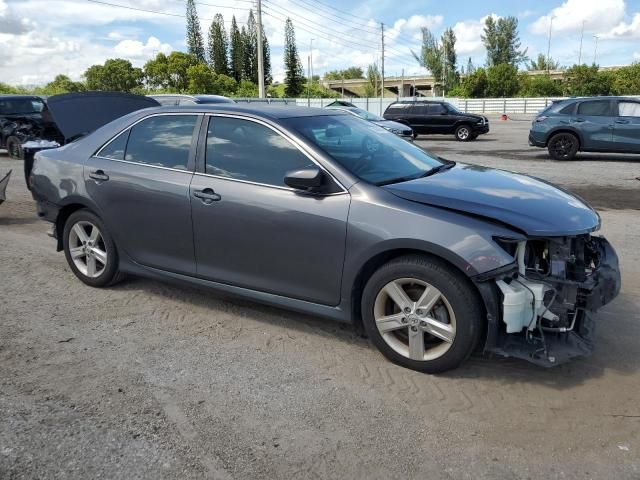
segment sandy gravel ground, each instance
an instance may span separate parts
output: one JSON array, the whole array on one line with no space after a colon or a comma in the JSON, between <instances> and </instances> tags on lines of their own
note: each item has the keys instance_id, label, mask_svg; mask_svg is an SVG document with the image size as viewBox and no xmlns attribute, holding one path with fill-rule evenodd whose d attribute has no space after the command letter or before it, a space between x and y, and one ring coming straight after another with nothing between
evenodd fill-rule
<instances>
[{"instance_id":1,"label":"sandy gravel ground","mask_svg":"<svg viewBox=\"0 0 640 480\"><path fill-rule=\"evenodd\" d=\"M47 225L35 218L34 205L19 174L21 165L0 155L0 174L15 169L7 202L0 206L0 478L140 478L157 479L192 478L375 479L404 478L452 479L505 478L640 478L640 219L639 205L602 203L603 229L622 257L624 288L619 298L601 311L596 353L590 357L546 371L519 361L476 357L455 372L431 377L391 365L349 327L200 290L133 278L111 289L96 290L77 282L46 232ZM541 150L531 151L508 136L522 125L498 125L485 140L465 145L440 137L421 142L451 158L529 172L570 187L604 188L612 199L622 190L640 189L640 158L591 158L565 164L546 160ZM492 159L492 149L503 153ZM497 140L501 128L506 139Z\"/></svg>"}]
</instances>

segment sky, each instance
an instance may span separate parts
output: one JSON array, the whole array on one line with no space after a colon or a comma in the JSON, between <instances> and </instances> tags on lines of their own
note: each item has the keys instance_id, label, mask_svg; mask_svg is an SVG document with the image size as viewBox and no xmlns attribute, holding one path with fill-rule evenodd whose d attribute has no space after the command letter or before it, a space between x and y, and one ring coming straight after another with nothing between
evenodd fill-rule
<instances>
[{"instance_id":1,"label":"sky","mask_svg":"<svg viewBox=\"0 0 640 480\"><path fill-rule=\"evenodd\" d=\"M470 57L474 66L483 66L487 57L480 38L486 16L515 16L519 19L520 38L530 57L546 53L551 25L551 57L566 65L577 64L582 30L582 62L591 63L597 53L597 62L604 66L628 64L640 60L640 0L462 0L446 2L435 0L262 0L264 28L270 44L274 80L281 81L284 76L283 53L285 18L290 17L294 24L299 53L306 72L308 53L312 53L314 74L354 66L365 67L381 59L381 22L385 31L385 76L426 74L410 53L420 51L421 27L429 27L437 36L451 26L457 36L458 65L465 65ZM141 66L160 51L185 50L185 0L103 0L98 0L0 0L0 82L25 85L44 84L61 72L78 81L89 66L114 57L127 58L136 66ZM245 23L250 8L255 8L255 0L195 0L205 41L208 27L216 13L223 14L228 31L233 14L240 24ZM134 9L148 10L162 13L151 13Z\"/></svg>"}]
</instances>

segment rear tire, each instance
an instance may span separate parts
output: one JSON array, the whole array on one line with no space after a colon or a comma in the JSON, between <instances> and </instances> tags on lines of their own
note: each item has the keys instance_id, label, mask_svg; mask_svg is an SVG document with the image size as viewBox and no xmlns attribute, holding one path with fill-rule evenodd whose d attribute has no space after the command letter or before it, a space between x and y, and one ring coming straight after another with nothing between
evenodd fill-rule
<instances>
[{"instance_id":1,"label":"rear tire","mask_svg":"<svg viewBox=\"0 0 640 480\"><path fill-rule=\"evenodd\" d=\"M118 268L118 255L116 247L104 224L98 216L87 209L81 209L71 214L65 224L63 232L63 247L68 264L75 275L84 283L93 287L103 287L111 285L119 281L121 277Z\"/></svg>"},{"instance_id":2,"label":"rear tire","mask_svg":"<svg viewBox=\"0 0 640 480\"><path fill-rule=\"evenodd\" d=\"M23 158L21 144L17 137L11 136L6 139L6 147L8 154L10 158L15 160L19 160Z\"/></svg>"},{"instance_id":3,"label":"rear tire","mask_svg":"<svg viewBox=\"0 0 640 480\"><path fill-rule=\"evenodd\" d=\"M548 143L548 152L552 159L559 160L572 160L575 156L579 148L579 141L577 137L570 133L559 133L552 136Z\"/></svg>"},{"instance_id":4,"label":"rear tire","mask_svg":"<svg viewBox=\"0 0 640 480\"><path fill-rule=\"evenodd\" d=\"M482 311L480 299L465 277L440 259L421 255L406 255L390 261L378 269L367 282L362 297L362 313L364 327L373 344L391 361L407 368L428 373L440 373L457 367L467 359L477 344L482 327Z\"/></svg>"},{"instance_id":5,"label":"rear tire","mask_svg":"<svg viewBox=\"0 0 640 480\"><path fill-rule=\"evenodd\" d=\"M455 133L456 140L465 142L471 140L472 134L471 128L469 125L463 124L465 125L461 125L456 128Z\"/></svg>"}]
</instances>

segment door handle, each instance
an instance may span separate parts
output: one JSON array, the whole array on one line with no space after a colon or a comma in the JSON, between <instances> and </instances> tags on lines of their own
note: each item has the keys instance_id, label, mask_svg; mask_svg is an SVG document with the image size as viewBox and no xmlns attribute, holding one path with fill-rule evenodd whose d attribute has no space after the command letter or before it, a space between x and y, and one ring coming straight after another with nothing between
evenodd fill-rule
<instances>
[{"instance_id":1,"label":"door handle","mask_svg":"<svg viewBox=\"0 0 640 480\"><path fill-rule=\"evenodd\" d=\"M193 193L194 197L201 199L204 204L210 204L215 201L220 201L221 197L219 194L215 193L213 189L209 188L206 188L200 191L196 191Z\"/></svg>"},{"instance_id":2,"label":"door handle","mask_svg":"<svg viewBox=\"0 0 640 480\"><path fill-rule=\"evenodd\" d=\"M97 170L89 173L89 177L94 180L98 183L104 182L109 180L109 175L105 174L103 170Z\"/></svg>"},{"instance_id":3,"label":"door handle","mask_svg":"<svg viewBox=\"0 0 640 480\"><path fill-rule=\"evenodd\" d=\"M575 118L577 119L572 119L572 122L579 123L585 122L585 120L581 118Z\"/></svg>"},{"instance_id":4,"label":"door handle","mask_svg":"<svg viewBox=\"0 0 640 480\"><path fill-rule=\"evenodd\" d=\"M620 124L627 124L630 122L627 120L615 120L615 123Z\"/></svg>"}]
</instances>

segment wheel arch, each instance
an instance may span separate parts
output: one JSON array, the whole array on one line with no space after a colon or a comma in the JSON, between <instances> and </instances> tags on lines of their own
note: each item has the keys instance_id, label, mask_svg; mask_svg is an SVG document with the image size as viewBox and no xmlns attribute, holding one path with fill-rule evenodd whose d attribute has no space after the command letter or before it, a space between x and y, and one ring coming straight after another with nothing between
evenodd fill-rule
<instances>
[{"instance_id":1,"label":"wheel arch","mask_svg":"<svg viewBox=\"0 0 640 480\"><path fill-rule=\"evenodd\" d=\"M67 202L59 211L54 224L57 242L56 251L63 251L63 235L65 223L70 216L75 212L82 209L86 209L98 215L98 211L88 202L84 200L72 199Z\"/></svg>"},{"instance_id":2,"label":"wheel arch","mask_svg":"<svg viewBox=\"0 0 640 480\"><path fill-rule=\"evenodd\" d=\"M550 131L546 136L544 144L545 147L548 147L549 140L556 134L565 133L570 134L574 136L578 139L578 150L580 150L583 144L583 137L579 131L571 128L564 127L560 127Z\"/></svg>"},{"instance_id":3,"label":"wheel arch","mask_svg":"<svg viewBox=\"0 0 640 480\"><path fill-rule=\"evenodd\" d=\"M363 332L361 305L362 295L367 281L376 270L386 263L396 258L407 255L420 255L434 258L446 264L463 277L477 295L482 309L485 310L485 303L478 287L469 277L477 273L468 263L450 252L446 253L437 248L426 246L407 245L387 248L379 251L371 256L361 264L350 285L351 317L357 331Z\"/></svg>"}]
</instances>

